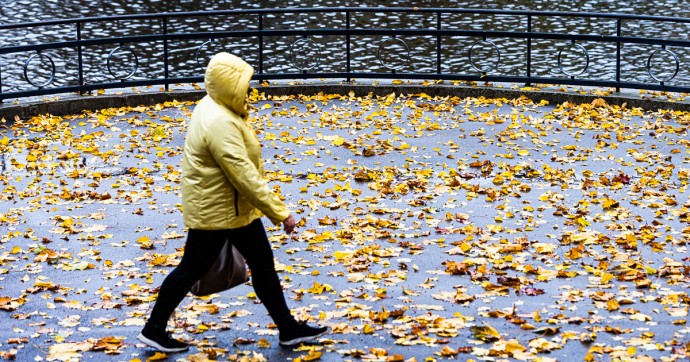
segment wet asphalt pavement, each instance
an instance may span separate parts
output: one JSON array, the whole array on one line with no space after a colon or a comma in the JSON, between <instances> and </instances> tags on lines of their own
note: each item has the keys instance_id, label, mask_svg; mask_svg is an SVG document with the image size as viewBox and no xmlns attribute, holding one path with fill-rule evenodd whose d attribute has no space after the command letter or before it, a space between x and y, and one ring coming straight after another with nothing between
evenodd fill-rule
<instances>
[{"instance_id":1,"label":"wet asphalt pavement","mask_svg":"<svg viewBox=\"0 0 690 362\"><path fill-rule=\"evenodd\" d=\"M690 204L687 190L690 156L687 139L688 115L596 106L562 107L523 100L486 100L397 95L378 97L326 96L266 99L255 95L253 117L259 138L263 141L267 176L301 221L291 238L265 220L289 304L298 319L329 326L333 331L316 344L293 349L279 348L277 332L248 284L209 298L186 297L169 326L176 336L194 344L187 353L168 355L168 360L210 358L242 358L276 361L315 358L321 352L321 360L442 360L454 355L457 360L582 360L589 352L595 360L629 359L680 360L687 356L688 275ZM144 361L158 356L136 340L163 278L180 259L185 233L180 210L179 173L185 126L195 104L169 104L158 107L108 110L61 118L44 116L7 126L0 135L3 192L0 207L0 314L5 327L0 333L0 356L20 361L65 360ZM497 333L480 341L476 327L490 325Z\"/></svg>"}]
</instances>

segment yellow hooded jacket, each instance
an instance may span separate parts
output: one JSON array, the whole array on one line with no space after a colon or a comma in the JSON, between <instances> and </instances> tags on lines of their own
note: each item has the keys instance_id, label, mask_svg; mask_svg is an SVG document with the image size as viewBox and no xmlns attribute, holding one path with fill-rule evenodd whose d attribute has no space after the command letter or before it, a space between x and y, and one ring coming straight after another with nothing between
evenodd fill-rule
<instances>
[{"instance_id":1,"label":"yellow hooded jacket","mask_svg":"<svg viewBox=\"0 0 690 362\"><path fill-rule=\"evenodd\" d=\"M205 73L205 85L207 94L197 105L189 122L184 148L182 168L182 194L183 216L185 225L193 229L209 230L230 229L246 226L254 220L265 215L276 225L285 220L290 213L286 206L272 190L263 176L263 161L261 155L261 146L252 127L247 123L246 96L254 69L241 59L228 53L219 53L211 59Z\"/></svg>"}]
</instances>

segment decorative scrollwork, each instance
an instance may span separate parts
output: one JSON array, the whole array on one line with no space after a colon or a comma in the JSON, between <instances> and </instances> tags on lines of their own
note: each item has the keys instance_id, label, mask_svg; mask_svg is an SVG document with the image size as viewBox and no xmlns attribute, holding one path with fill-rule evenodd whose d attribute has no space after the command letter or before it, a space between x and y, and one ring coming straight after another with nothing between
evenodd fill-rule
<instances>
[{"instance_id":1,"label":"decorative scrollwork","mask_svg":"<svg viewBox=\"0 0 690 362\"><path fill-rule=\"evenodd\" d=\"M647 60L646 67L647 71L651 78L659 82L666 82L670 81L676 77L679 71L680 67L680 61L677 55L673 52L664 48L658 49L651 53ZM675 64L675 69L673 73L670 77L665 78L661 78L656 75L652 72L652 67L651 63L653 58L657 55L662 53L669 54L673 57Z\"/></svg>"},{"instance_id":2,"label":"decorative scrollwork","mask_svg":"<svg viewBox=\"0 0 690 362\"><path fill-rule=\"evenodd\" d=\"M498 67L501 58L500 51L494 42L487 40L481 40L472 44L468 53L468 59L470 64L472 68L478 72L484 73L488 73L494 71ZM493 49L496 53L496 62L488 67L480 68L474 60L473 55L475 48L480 45L487 45Z\"/></svg>"},{"instance_id":3,"label":"decorative scrollwork","mask_svg":"<svg viewBox=\"0 0 690 362\"><path fill-rule=\"evenodd\" d=\"M110 51L107 58L107 63L106 63L108 71L114 78L121 80L125 80L130 78L137 72L138 68L138 57L134 51L128 48L126 48L119 46ZM118 76L113 70L111 64L111 60L114 55L121 50L125 50L123 51L128 52L133 56L134 62L133 67L131 71L122 76Z\"/></svg>"},{"instance_id":4,"label":"decorative scrollwork","mask_svg":"<svg viewBox=\"0 0 690 362\"><path fill-rule=\"evenodd\" d=\"M573 43L569 46L565 46L560 49L558 53L557 59L558 65L558 69L564 74L571 77L576 77L581 75L585 73L589 67L590 62L590 58L589 53L584 47L578 44ZM562 56L564 51L571 48L575 48L584 54L585 58L585 65L583 69L578 73L572 73L568 71L563 68L562 60Z\"/></svg>"},{"instance_id":5,"label":"decorative scrollwork","mask_svg":"<svg viewBox=\"0 0 690 362\"><path fill-rule=\"evenodd\" d=\"M396 38L390 38L385 40L380 43L378 48L377 57L381 65L386 68L390 70L399 70L406 66L409 61L410 57L410 49L406 42L400 39ZM397 47L401 47L405 50L401 54L400 52L394 53L398 56L394 57L398 59L403 58L399 65L394 64L395 59L391 59L394 61L386 61L385 62L382 49L394 49Z\"/></svg>"},{"instance_id":6,"label":"decorative scrollwork","mask_svg":"<svg viewBox=\"0 0 690 362\"><path fill-rule=\"evenodd\" d=\"M52 58L45 54L39 52L39 53L33 55L27 59L25 63L23 68L24 76L27 82L33 86L39 88L43 88L49 85L54 81L55 77L56 69L55 64ZM51 70L50 75L46 81L42 83L35 83L29 75L29 65L37 58L42 62L47 59L50 64Z\"/></svg>"},{"instance_id":7,"label":"decorative scrollwork","mask_svg":"<svg viewBox=\"0 0 690 362\"><path fill-rule=\"evenodd\" d=\"M200 63L200 61L199 57L203 49L207 47L215 41L214 39L211 39L203 43L199 46L195 52L195 60L200 66L205 67L206 67L206 64L204 63Z\"/></svg>"},{"instance_id":8,"label":"decorative scrollwork","mask_svg":"<svg viewBox=\"0 0 690 362\"><path fill-rule=\"evenodd\" d=\"M321 61L321 48L317 43L310 39L302 38L293 43L290 48L290 61L293 66L302 71L310 70L318 66Z\"/></svg>"}]
</instances>

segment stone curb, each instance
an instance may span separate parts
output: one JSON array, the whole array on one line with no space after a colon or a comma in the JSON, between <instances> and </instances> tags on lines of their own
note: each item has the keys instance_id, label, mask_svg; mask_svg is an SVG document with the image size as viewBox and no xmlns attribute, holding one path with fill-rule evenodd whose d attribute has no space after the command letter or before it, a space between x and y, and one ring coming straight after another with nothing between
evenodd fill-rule
<instances>
[{"instance_id":1,"label":"stone curb","mask_svg":"<svg viewBox=\"0 0 690 362\"><path fill-rule=\"evenodd\" d=\"M308 84L282 85L258 86L260 91L272 96L328 94L348 94L352 92L357 96L364 96L368 95L383 96L393 93L402 94L417 94L424 93L430 96L442 96L504 98L511 99L521 97L525 97L537 102L545 100L552 104L567 102L579 104L588 103L597 98L603 98L611 105L622 105L626 103L628 107L638 107L646 110L655 111L660 109L676 111L690 111L690 103L685 101L674 102L662 99L644 98L618 93L606 96L577 93L571 90L567 92L509 89L495 87L447 85L435 85L425 86L421 85L325 84ZM12 123L16 118L25 119L44 114L59 115L78 114L86 110L92 110L130 106L147 106L172 101L196 101L205 95L205 90L178 90L180 91L128 93L112 95L78 96L54 100L32 101L24 103L0 105L0 118Z\"/></svg>"}]
</instances>

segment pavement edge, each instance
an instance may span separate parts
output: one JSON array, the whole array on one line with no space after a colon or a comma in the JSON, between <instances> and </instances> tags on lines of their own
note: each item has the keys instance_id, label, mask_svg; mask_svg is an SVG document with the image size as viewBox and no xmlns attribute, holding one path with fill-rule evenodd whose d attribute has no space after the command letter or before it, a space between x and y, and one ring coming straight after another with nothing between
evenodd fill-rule
<instances>
[{"instance_id":1,"label":"pavement edge","mask_svg":"<svg viewBox=\"0 0 690 362\"><path fill-rule=\"evenodd\" d=\"M690 103L685 101L676 102L660 97L646 97L634 96L628 93L618 93L606 95L585 92L542 90L531 90L478 86L444 85L397 85L353 84L343 83L341 84L288 84L257 86L260 91L273 96L329 94L341 94L346 95L352 93L356 96L384 96L392 93L401 94L419 94L424 93L430 96L443 96L501 98L510 99L524 97L537 102L545 100L552 104L567 102L579 104L588 103L597 98L604 98L609 104L621 106L625 104L630 108L634 107L652 111L661 109L673 111L690 111ZM173 101L196 101L205 95L205 90L148 91L137 93L125 93L98 95L72 96L61 99L57 98L53 99L34 100L0 104L0 118L11 124L16 118L23 119L48 114L56 116L81 113L85 111L130 106L146 106Z\"/></svg>"}]
</instances>

